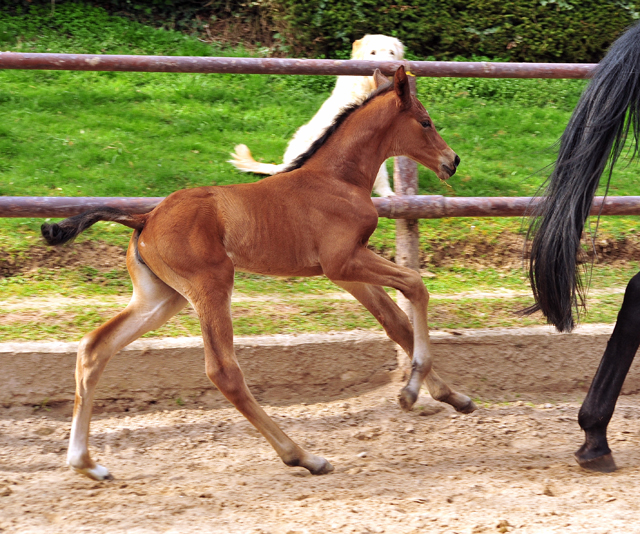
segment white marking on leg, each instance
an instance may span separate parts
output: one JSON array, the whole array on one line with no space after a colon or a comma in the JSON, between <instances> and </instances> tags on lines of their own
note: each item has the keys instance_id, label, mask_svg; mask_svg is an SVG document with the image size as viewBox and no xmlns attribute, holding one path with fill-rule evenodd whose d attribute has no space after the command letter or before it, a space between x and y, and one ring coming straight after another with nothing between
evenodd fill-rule
<instances>
[{"instance_id":1,"label":"white marking on leg","mask_svg":"<svg viewBox=\"0 0 640 534\"><path fill-rule=\"evenodd\" d=\"M107 468L98 464L95 464L95 467L83 469L70 466L76 473L82 474L94 480L101 481L111 479L113 478Z\"/></svg>"},{"instance_id":2,"label":"white marking on leg","mask_svg":"<svg viewBox=\"0 0 640 534\"><path fill-rule=\"evenodd\" d=\"M83 456L86 456L88 452L86 445L83 443L78 431L78 417L76 416L73 420L70 435L67 457L67 462L73 469L81 467Z\"/></svg>"}]
</instances>

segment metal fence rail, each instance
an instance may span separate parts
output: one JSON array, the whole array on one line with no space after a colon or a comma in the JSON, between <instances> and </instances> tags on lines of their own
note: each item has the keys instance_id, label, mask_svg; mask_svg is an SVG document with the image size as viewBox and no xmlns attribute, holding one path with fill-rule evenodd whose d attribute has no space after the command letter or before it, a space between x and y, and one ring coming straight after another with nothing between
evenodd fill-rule
<instances>
[{"instance_id":1,"label":"metal fence rail","mask_svg":"<svg viewBox=\"0 0 640 534\"><path fill-rule=\"evenodd\" d=\"M537 63L476 62L414 61L381 61L275 58L251 58L113 55L28 53L0 52L0 69L55 70L153 72L194 73L276 74L317 75L351 75L370 76L375 68L379 68L384 74L391 75L401 65L408 67L413 74L420 77L536 78L572 78L581 79L590 77L596 65L591 64Z\"/></svg>"},{"instance_id":2,"label":"metal fence rail","mask_svg":"<svg viewBox=\"0 0 640 534\"><path fill-rule=\"evenodd\" d=\"M529 214L541 199L528 197L447 197L439 195L400 196L372 199L380 217L392 219L430 219L452 217L519 217ZM7 197L0 197L0 217L64 218L81 213L90 209L108 207L121 209L133 213L145 213L150 211L162 201L163 197ZM640 215L640 195L626 197L595 197L591 211L591 215Z\"/></svg>"}]
</instances>

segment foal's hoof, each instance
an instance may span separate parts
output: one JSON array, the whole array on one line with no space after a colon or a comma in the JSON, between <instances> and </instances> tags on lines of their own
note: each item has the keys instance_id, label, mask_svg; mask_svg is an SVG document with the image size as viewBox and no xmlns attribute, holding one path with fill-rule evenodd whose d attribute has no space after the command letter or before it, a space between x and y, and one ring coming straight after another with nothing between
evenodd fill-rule
<instances>
[{"instance_id":1,"label":"foal's hoof","mask_svg":"<svg viewBox=\"0 0 640 534\"><path fill-rule=\"evenodd\" d=\"M334 471L334 467L327 460L323 459L324 463L318 467L310 468L309 469L310 473L314 475L322 475L330 473Z\"/></svg>"},{"instance_id":2,"label":"foal's hoof","mask_svg":"<svg viewBox=\"0 0 640 534\"><path fill-rule=\"evenodd\" d=\"M74 471L78 473L86 476L94 480L99 481L107 481L114 480L114 477L109 473L108 469L98 464L96 464L94 468L77 468L70 466Z\"/></svg>"},{"instance_id":3,"label":"foal's hoof","mask_svg":"<svg viewBox=\"0 0 640 534\"><path fill-rule=\"evenodd\" d=\"M587 470L604 473L610 473L615 471L617 467L611 453L606 454L598 457L586 460L580 458L577 453L574 456L578 464L583 468Z\"/></svg>"},{"instance_id":4,"label":"foal's hoof","mask_svg":"<svg viewBox=\"0 0 640 534\"><path fill-rule=\"evenodd\" d=\"M418 395L417 393L412 391L405 387L401 391L398 397L398 401L401 408L405 411L410 411L414 405L417 399Z\"/></svg>"},{"instance_id":5,"label":"foal's hoof","mask_svg":"<svg viewBox=\"0 0 640 534\"><path fill-rule=\"evenodd\" d=\"M455 407L456 411L460 413L467 414L471 413L477 410L477 407L474 402L470 399L469 399L467 403L461 406L457 407Z\"/></svg>"},{"instance_id":6,"label":"foal's hoof","mask_svg":"<svg viewBox=\"0 0 640 534\"><path fill-rule=\"evenodd\" d=\"M303 451L302 457L296 457L289 460L285 460L285 464L291 467L305 467L312 475L322 475L330 473L335 469L325 458L308 453Z\"/></svg>"}]
</instances>

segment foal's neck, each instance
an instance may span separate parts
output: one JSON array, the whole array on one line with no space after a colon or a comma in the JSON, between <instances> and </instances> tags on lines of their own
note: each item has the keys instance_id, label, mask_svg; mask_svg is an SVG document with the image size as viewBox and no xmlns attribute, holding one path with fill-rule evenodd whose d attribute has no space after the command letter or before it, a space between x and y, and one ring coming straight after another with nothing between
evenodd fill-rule
<instances>
[{"instance_id":1,"label":"foal's neck","mask_svg":"<svg viewBox=\"0 0 640 534\"><path fill-rule=\"evenodd\" d=\"M367 189L370 195L379 169L384 161L394 155L392 149L395 130L392 126L399 112L393 93L386 93L378 96L353 112L327 140L310 162L322 168L322 173Z\"/></svg>"}]
</instances>

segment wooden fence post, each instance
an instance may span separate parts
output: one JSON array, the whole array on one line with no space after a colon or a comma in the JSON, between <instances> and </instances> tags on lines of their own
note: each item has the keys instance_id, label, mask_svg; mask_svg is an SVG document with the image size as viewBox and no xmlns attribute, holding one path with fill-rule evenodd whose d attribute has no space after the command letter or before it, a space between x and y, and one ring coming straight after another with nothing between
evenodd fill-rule
<instances>
[{"instance_id":1,"label":"wooden fence post","mask_svg":"<svg viewBox=\"0 0 640 534\"><path fill-rule=\"evenodd\" d=\"M413 269L419 272L420 268L419 257L419 219L396 219L396 247L395 260L397 264ZM406 157L396 157L394 163L394 188L396 195L416 195L418 191L418 174L417 163ZM411 303L397 290L397 303L413 323ZM410 370L412 364L402 349L398 347L398 365L407 375ZM415 76L409 76L409 80L412 94L416 95Z\"/></svg>"}]
</instances>

